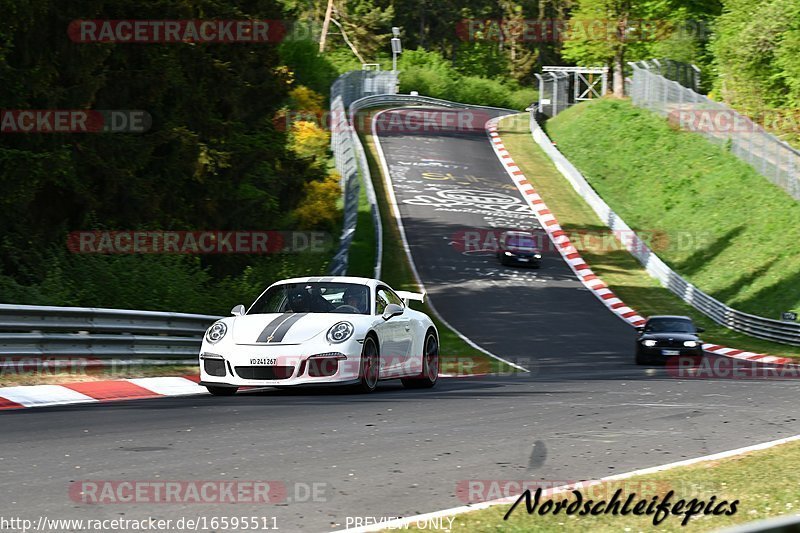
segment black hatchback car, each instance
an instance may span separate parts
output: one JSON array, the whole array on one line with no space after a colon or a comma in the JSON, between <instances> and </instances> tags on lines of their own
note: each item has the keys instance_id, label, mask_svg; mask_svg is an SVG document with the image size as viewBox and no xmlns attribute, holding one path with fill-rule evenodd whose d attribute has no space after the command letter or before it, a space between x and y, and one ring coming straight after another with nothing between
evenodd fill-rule
<instances>
[{"instance_id":1,"label":"black hatchback car","mask_svg":"<svg viewBox=\"0 0 800 533\"><path fill-rule=\"evenodd\" d=\"M705 330L695 326L691 318L685 316L661 315L659 316L651 316L644 325L637 327L639 334L636 340L636 351L635 362L640 365L665 362L671 357L683 355L703 355L702 341L697 334Z\"/></svg>"},{"instance_id":2,"label":"black hatchback car","mask_svg":"<svg viewBox=\"0 0 800 533\"><path fill-rule=\"evenodd\" d=\"M533 234L523 231L507 231L502 233L498 241L497 257L502 265L513 265L530 266L536 268L540 267L541 254Z\"/></svg>"}]
</instances>

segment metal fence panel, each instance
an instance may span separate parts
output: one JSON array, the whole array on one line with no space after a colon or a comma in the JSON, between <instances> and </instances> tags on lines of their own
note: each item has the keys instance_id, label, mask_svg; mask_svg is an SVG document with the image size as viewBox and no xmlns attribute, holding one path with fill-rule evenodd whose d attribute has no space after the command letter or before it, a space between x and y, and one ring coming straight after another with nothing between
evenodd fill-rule
<instances>
[{"instance_id":1,"label":"metal fence panel","mask_svg":"<svg viewBox=\"0 0 800 533\"><path fill-rule=\"evenodd\" d=\"M631 63L633 74L630 90L633 104L653 111L667 118L682 130L697 132L718 146L729 147L730 151L776 185L782 188L795 199L800 200L800 152L785 142L770 134L753 121L721 103L715 102L696 92L700 80L695 66L660 60Z\"/></svg>"},{"instance_id":2,"label":"metal fence panel","mask_svg":"<svg viewBox=\"0 0 800 533\"><path fill-rule=\"evenodd\" d=\"M392 71L372 71L363 70L348 72L339 77L332 85L330 110L331 144L336 167L341 176L342 191L344 204L344 215L343 228L337 252L334 257L329 272L333 275L344 275L348 269L349 251L355 231L358 214L358 202L360 190L359 171L367 187L367 196L376 230L376 262L374 273L376 278L380 276L382 247L382 232L377 202L372 186L365 154L352 123L354 116L349 108L353 102L363 97L378 94L395 94L397 85L397 73Z\"/></svg>"}]
</instances>

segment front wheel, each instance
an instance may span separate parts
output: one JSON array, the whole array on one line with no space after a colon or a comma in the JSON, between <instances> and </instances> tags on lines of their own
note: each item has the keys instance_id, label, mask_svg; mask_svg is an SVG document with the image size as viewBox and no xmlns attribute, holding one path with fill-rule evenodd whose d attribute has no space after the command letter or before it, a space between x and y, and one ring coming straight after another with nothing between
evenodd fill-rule
<instances>
[{"instance_id":1,"label":"front wheel","mask_svg":"<svg viewBox=\"0 0 800 533\"><path fill-rule=\"evenodd\" d=\"M379 377L379 369L380 363L378 347L374 337L369 336L365 339L362 351L359 374L359 382L355 387L356 391L366 393L372 392L376 389Z\"/></svg>"},{"instance_id":2,"label":"front wheel","mask_svg":"<svg viewBox=\"0 0 800 533\"><path fill-rule=\"evenodd\" d=\"M426 336L424 346L424 350L422 360L422 373L418 376L411 378L402 378L401 380L404 386L408 388L432 388L436 383L438 379L439 367L439 347L437 337L430 331Z\"/></svg>"},{"instance_id":3,"label":"front wheel","mask_svg":"<svg viewBox=\"0 0 800 533\"><path fill-rule=\"evenodd\" d=\"M215 386L207 385L206 387L208 391L211 395L218 396L232 396L238 391L238 387L233 387Z\"/></svg>"}]
</instances>

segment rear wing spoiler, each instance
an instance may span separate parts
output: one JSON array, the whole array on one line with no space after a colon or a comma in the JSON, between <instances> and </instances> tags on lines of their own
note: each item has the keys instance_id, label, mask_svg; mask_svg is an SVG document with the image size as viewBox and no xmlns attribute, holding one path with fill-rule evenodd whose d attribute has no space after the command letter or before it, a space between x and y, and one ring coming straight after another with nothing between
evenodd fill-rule
<instances>
[{"instance_id":1,"label":"rear wing spoiler","mask_svg":"<svg viewBox=\"0 0 800 533\"><path fill-rule=\"evenodd\" d=\"M409 301L412 300L423 302L427 292L417 293L406 291L396 291L396 294L404 301L406 305L409 305Z\"/></svg>"}]
</instances>

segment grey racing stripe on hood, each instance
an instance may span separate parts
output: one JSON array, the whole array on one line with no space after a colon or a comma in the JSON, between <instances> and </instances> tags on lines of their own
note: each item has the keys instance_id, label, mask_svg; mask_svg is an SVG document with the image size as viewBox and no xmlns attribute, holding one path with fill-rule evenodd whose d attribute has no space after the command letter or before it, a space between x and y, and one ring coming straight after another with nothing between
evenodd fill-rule
<instances>
[{"instance_id":1,"label":"grey racing stripe on hood","mask_svg":"<svg viewBox=\"0 0 800 533\"><path fill-rule=\"evenodd\" d=\"M277 329L279 325L287 319L292 316L292 313L283 313L283 314L272 320L265 328L258 337L257 342L266 342L269 335Z\"/></svg>"},{"instance_id":2,"label":"grey racing stripe on hood","mask_svg":"<svg viewBox=\"0 0 800 533\"><path fill-rule=\"evenodd\" d=\"M309 313L285 313L272 321L260 334L257 342L267 343L272 342L281 342L288 331L295 323L308 314Z\"/></svg>"}]
</instances>

